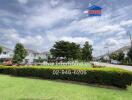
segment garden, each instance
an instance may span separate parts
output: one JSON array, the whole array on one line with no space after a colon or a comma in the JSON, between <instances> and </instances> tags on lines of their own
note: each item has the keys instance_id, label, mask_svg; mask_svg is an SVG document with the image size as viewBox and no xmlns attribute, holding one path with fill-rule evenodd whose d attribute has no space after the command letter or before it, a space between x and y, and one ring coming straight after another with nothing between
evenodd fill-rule
<instances>
[{"instance_id":1,"label":"garden","mask_svg":"<svg viewBox=\"0 0 132 100\"><path fill-rule=\"evenodd\" d=\"M36 65L36 66L32 64L31 65L23 64L23 62L26 56L27 56L27 52L22 44L17 44L15 48L14 55L11 62L10 66L5 65L4 63L0 65L0 89L2 90L0 94L2 100L35 100L70 100L89 100L87 99L94 100L109 100L112 98L115 100L130 100L131 97L132 99L132 85L131 87L132 81L132 72L130 71L117 68L108 67L102 66L98 66L89 62L93 60L92 54L92 50L91 45L90 45L86 42L84 48L80 48L79 45L72 43L61 41L60 41L53 47L57 47L51 49L52 58L49 57L46 63L46 65ZM76 47L77 50L73 50L76 49L71 47ZM64 61L63 61L59 58L63 58ZM60 43L62 47L60 48ZM64 44L69 44L65 46ZM7 90L8 92L10 94L7 94ZM78 63L74 63L72 62L77 62ZM66 51L70 50L70 52Z\"/></svg>"},{"instance_id":2,"label":"garden","mask_svg":"<svg viewBox=\"0 0 132 100\"><path fill-rule=\"evenodd\" d=\"M112 100L110 99L119 100L130 100L132 97L132 85L131 87L132 79L132 72L127 71L125 70L114 68L99 68L72 66L42 66L0 66L0 90L3 90L0 92L0 96L2 100L54 100L81 100L79 99L86 100Z\"/></svg>"},{"instance_id":3,"label":"garden","mask_svg":"<svg viewBox=\"0 0 132 100\"><path fill-rule=\"evenodd\" d=\"M45 79L56 80L66 80L70 81L81 82L91 84L97 84L102 85L113 86L121 88L127 88L128 85L131 85L132 81L132 72L130 71L131 72L122 69L114 68L98 68L80 67L71 67L69 66L65 67L41 66L40 67L36 66L28 67L30 66L25 67L27 66L1 66L0 69L0 73L3 74L11 75L15 76L30 77Z\"/></svg>"}]
</instances>

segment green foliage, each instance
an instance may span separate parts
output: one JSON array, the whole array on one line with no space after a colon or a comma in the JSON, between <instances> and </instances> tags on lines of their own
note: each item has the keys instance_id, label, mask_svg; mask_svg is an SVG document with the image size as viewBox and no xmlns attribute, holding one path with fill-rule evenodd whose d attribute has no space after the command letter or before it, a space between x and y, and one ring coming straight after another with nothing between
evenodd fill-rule
<instances>
[{"instance_id":1,"label":"green foliage","mask_svg":"<svg viewBox=\"0 0 132 100\"><path fill-rule=\"evenodd\" d=\"M0 49L0 54L1 54L3 50L1 46Z\"/></svg>"},{"instance_id":2,"label":"green foliage","mask_svg":"<svg viewBox=\"0 0 132 100\"><path fill-rule=\"evenodd\" d=\"M68 60L74 59L72 60L78 59L78 58L80 54L80 45L77 44L72 42L72 43L64 41L58 41L60 42L56 42L53 47L50 51L53 56L53 57L57 58L58 57L63 57L67 59Z\"/></svg>"},{"instance_id":3,"label":"green foliage","mask_svg":"<svg viewBox=\"0 0 132 100\"><path fill-rule=\"evenodd\" d=\"M40 56L38 59L34 59L34 62L39 63L41 63L45 61L45 59L42 59Z\"/></svg>"},{"instance_id":4,"label":"green foliage","mask_svg":"<svg viewBox=\"0 0 132 100\"><path fill-rule=\"evenodd\" d=\"M123 52L119 52L118 57L118 61L121 61L121 63L124 59L125 54Z\"/></svg>"},{"instance_id":5,"label":"green foliage","mask_svg":"<svg viewBox=\"0 0 132 100\"><path fill-rule=\"evenodd\" d=\"M13 59L13 63L15 64L19 64L24 61L22 60L26 57L27 53L26 49L24 47L21 43L17 43L15 47Z\"/></svg>"},{"instance_id":6,"label":"green foliage","mask_svg":"<svg viewBox=\"0 0 132 100\"><path fill-rule=\"evenodd\" d=\"M110 55L110 59L117 60L118 58L118 53L113 53Z\"/></svg>"},{"instance_id":7,"label":"green foliage","mask_svg":"<svg viewBox=\"0 0 132 100\"><path fill-rule=\"evenodd\" d=\"M128 53L128 57L130 60L131 63L132 61L132 47L131 47Z\"/></svg>"},{"instance_id":8,"label":"green foliage","mask_svg":"<svg viewBox=\"0 0 132 100\"><path fill-rule=\"evenodd\" d=\"M57 79L73 81L82 82L93 84L108 85L114 86L122 88L126 88L128 86L126 85L131 85L132 81L132 72L130 72L125 70L113 68L79 68L71 67L67 68L61 67L28 67L6 67L2 66L4 67L0 67L0 73L5 74L13 75L18 76L32 77L36 77L46 79L53 79L51 80ZM55 72L56 72L56 74L52 74Z\"/></svg>"},{"instance_id":9,"label":"green foliage","mask_svg":"<svg viewBox=\"0 0 132 100\"><path fill-rule=\"evenodd\" d=\"M110 55L110 59L117 60L121 62L123 62L125 58L125 56L123 52L122 51L118 53L113 53Z\"/></svg>"},{"instance_id":10,"label":"green foliage","mask_svg":"<svg viewBox=\"0 0 132 100\"><path fill-rule=\"evenodd\" d=\"M93 48L92 50L92 45L91 45L87 42L85 42L84 47L82 49L82 59L85 61L91 61L92 59L92 54Z\"/></svg>"}]
</instances>

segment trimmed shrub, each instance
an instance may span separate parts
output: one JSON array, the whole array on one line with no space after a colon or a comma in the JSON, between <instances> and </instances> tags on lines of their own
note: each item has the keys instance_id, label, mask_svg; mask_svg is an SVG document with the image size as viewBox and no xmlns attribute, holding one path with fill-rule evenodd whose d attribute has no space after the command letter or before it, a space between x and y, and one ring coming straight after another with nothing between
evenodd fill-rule
<instances>
[{"instance_id":1,"label":"trimmed shrub","mask_svg":"<svg viewBox=\"0 0 132 100\"><path fill-rule=\"evenodd\" d=\"M53 80L55 79L68 80L72 81L83 82L91 84L95 84L106 85L114 86L122 88L126 88L128 86L126 85L131 85L132 81L132 72L130 72L125 70L114 68L81 68L69 67L64 68L56 67L19 67L9 67L1 66L0 69L0 73L3 74L7 74L16 76L31 77L36 77L45 79L49 79Z\"/></svg>"}]
</instances>

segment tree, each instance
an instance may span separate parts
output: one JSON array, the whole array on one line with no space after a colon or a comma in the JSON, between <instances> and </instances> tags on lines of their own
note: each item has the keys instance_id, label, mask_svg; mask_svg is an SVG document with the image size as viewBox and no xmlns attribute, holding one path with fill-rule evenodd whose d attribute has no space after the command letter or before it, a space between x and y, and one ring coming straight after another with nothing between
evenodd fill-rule
<instances>
[{"instance_id":1,"label":"tree","mask_svg":"<svg viewBox=\"0 0 132 100\"><path fill-rule=\"evenodd\" d=\"M23 58L24 60L27 55L27 52L23 45L21 43L17 43L15 47L13 59L13 63L16 64L21 64L19 63L23 62Z\"/></svg>"},{"instance_id":2,"label":"tree","mask_svg":"<svg viewBox=\"0 0 132 100\"><path fill-rule=\"evenodd\" d=\"M124 55L123 51L122 51L118 53L118 61L123 62L124 61L125 53Z\"/></svg>"},{"instance_id":3,"label":"tree","mask_svg":"<svg viewBox=\"0 0 132 100\"><path fill-rule=\"evenodd\" d=\"M113 53L110 55L110 59L117 60L121 62L124 60L125 56L126 55L122 52L124 51L121 51L117 53Z\"/></svg>"},{"instance_id":4,"label":"tree","mask_svg":"<svg viewBox=\"0 0 132 100\"><path fill-rule=\"evenodd\" d=\"M0 54L1 54L3 50L1 46L0 49Z\"/></svg>"},{"instance_id":5,"label":"tree","mask_svg":"<svg viewBox=\"0 0 132 100\"><path fill-rule=\"evenodd\" d=\"M46 60L40 57L37 59L35 59L35 62L40 63L42 63Z\"/></svg>"},{"instance_id":6,"label":"tree","mask_svg":"<svg viewBox=\"0 0 132 100\"><path fill-rule=\"evenodd\" d=\"M89 42L85 42L85 43L82 49L82 60L85 61L91 61L92 59L92 54L93 48L92 50L92 45L89 44Z\"/></svg>"},{"instance_id":7,"label":"tree","mask_svg":"<svg viewBox=\"0 0 132 100\"><path fill-rule=\"evenodd\" d=\"M53 47L50 51L53 57L55 58L59 57L63 57L67 59L68 60L74 59L72 60L78 59L78 57L80 53L80 45L77 44L72 42L72 43L64 41L58 41L60 42L56 42Z\"/></svg>"},{"instance_id":8,"label":"tree","mask_svg":"<svg viewBox=\"0 0 132 100\"><path fill-rule=\"evenodd\" d=\"M127 55L129 56L127 57L131 60L129 61L132 61L132 47L131 47Z\"/></svg>"},{"instance_id":9,"label":"tree","mask_svg":"<svg viewBox=\"0 0 132 100\"><path fill-rule=\"evenodd\" d=\"M110 54L110 59L117 60L118 60L118 53L114 53Z\"/></svg>"}]
</instances>

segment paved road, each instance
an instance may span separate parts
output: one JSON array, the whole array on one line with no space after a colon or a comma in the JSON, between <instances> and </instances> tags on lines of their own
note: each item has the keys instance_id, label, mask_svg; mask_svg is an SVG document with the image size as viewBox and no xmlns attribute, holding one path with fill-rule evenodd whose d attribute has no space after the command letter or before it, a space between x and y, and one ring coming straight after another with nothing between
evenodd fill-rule
<instances>
[{"instance_id":1,"label":"paved road","mask_svg":"<svg viewBox=\"0 0 132 100\"><path fill-rule=\"evenodd\" d=\"M122 65L118 65L106 63L98 62L92 62L95 64L101 66L112 67L119 68L127 70L132 71L132 66Z\"/></svg>"}]
</instances>

